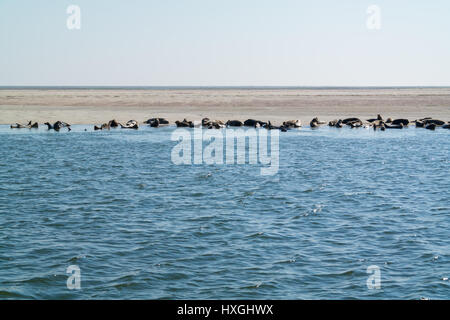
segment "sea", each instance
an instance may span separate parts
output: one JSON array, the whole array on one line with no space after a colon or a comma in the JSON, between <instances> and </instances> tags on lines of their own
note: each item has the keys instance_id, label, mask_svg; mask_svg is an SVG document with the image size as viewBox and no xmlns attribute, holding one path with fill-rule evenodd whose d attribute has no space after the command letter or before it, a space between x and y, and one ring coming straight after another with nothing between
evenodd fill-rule
<instances>
[{"instance_id":1,"label":"sea","mask_svg":"<svg viewBox=\"0 0 450 320\"><path fill-rule=\"evenodd\" d=\"M411 127L401 130L375 131L371 129L304 128L279 133L278 168L274 174L262 175L260 163L173 163L173 150L180 142L173 139L176 128L172 126L153 128L142 126L137 130L118 129L94 131L93 126L74 125L70 132L66 129L56 132L41 125L39 129L14 129L2 124L0 131L0 299L437 299L450 299L450 130L438 128L434 131ZM195 129L187 128L183 131L191 134Z\"/></svg>"}]
</instances>

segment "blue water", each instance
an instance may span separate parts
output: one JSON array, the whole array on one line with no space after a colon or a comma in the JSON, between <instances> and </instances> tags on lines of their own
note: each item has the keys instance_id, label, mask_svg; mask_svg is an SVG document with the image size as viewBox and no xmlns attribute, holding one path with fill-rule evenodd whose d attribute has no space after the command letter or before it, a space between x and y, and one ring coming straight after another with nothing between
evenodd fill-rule
<instances>
[{"instance_id":1,"label":"blue water","mask_svg":"<svg viewBox=\"0 0 450 320\"><path fill-rule=\"evenodd\" d=\"M171 149L176 143L169 139L173 128L142 128L137 131L119 130L93 132L92 127L74 126L72 132L13 130L0 125L0 299L34 298L41 299L269 299L421 299L450 299L450 185L449 178L450 130L438 129L434 132L415 128L382 132L363 129L340 129L324 127L317 130L305 129L280 134L280 169L275 176L261 176L259 165L174 165L170 160ZM81 269L81 290L68 290L66 268L75 264ZM369 275L366 271L371 264L379 267L381 289L369 290L366 284Z\"/></svg>"}]
</instances>

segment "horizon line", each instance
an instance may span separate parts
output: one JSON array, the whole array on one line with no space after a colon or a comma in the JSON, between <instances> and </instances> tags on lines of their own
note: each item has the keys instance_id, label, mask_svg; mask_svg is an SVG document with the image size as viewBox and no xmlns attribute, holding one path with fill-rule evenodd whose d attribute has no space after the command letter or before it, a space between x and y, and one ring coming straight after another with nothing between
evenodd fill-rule
<instances>
[{"instance_id":1,"label":"horizon line","mask_svg":"<svg viewBox=\"0 0 450 320\"><path fill-rule=\"evenodd\" d=\"M249 85L242 86L236 85L227 86L215 85L208 86L196 85L176 85L172 86L168 85L152 85L148 86L142 85L65 85L8 85L6 86L0 85L0 90L6 90L10 89L19 90L49 90L60 89L64 90L77 89L88 89L119 90L135 89L138 90L165 90L188 89L195 89L199 90L204 89L252 89L256 90L273 89L304 89L319 90L327 89L331 90L348 89L434 89L432 88L441 89L445 89L450 88L448 85L436 86L388 86L384 85L378 86L372 85L374 86L293 86L257 85L253 86Z\"/></svg>"}]
</instances>

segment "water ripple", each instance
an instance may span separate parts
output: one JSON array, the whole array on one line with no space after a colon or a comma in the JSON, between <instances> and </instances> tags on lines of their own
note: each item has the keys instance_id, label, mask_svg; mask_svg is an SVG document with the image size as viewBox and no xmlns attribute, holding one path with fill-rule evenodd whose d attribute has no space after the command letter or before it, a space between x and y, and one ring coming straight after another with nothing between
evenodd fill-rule
<instances>
[{"instance_id":1,"label":"water ripple","mask_svg":"<svg viewBox=\"0 0 450 320\"><path fill-rule=\"evenodd\" d=\"M259 167L240 165L173 165L170 160L172 128L147 128L137 131L84 132L85 126L75 126L72 133L53 134L45 130L23 131L0 126L1 140L0 161L0 299L118 299L190 299L194 298L253 299L338 299L449 299L450 236L449 131L406 130L389 132L362 130L305 129L280 135L280 170L276 176L260 176ZM77 264L81 270L82 290L67 290L66 267ZM381 272L381 290L367 290L367 267L377 265Z\"/></svg>"}]
</instances>

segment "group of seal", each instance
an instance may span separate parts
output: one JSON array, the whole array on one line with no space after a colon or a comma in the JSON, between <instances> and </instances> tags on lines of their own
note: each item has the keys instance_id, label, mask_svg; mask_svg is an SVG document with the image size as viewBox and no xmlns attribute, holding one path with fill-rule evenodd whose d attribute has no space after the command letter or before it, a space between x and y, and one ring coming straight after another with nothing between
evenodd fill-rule
<instances>
[{"instance_id":1,"label":"group of seal","mask_svg":"<svg viewBox=\"0 0 450 320\"><path fill-rule=\"evenodd\" d=\"M225 125L222 121L218 120L211 120L208 118L203 118L201 123L203 128L214 129L219 129L225 127Z\"/></svg>"},{"instance_id":2,"label":"group of seal","mask_svg":"<svg viewBox=\"0 0 450 320\"><path fill-rule=\"evenodd\" d=\"M94 125L94 129L95 131L100 130L109 130L112 128L118 128L119 126L124 129L138 129L139 127L139 125L137 121L135 120L129 120L125 125L119 122L117 122L114 118L112 121L111 119L108 123L104 123L100 126Z\"/></svg>"},{"instance_id":3,"label":"group of seal","mask_svg":"<svg viewBox=\"0 0 450 320\"><path fill-rule=\"evenodd\" d=\"M397 119L387 118L385 121L379 113L376 118L367 119L364 121L356 117L341 119L336 119L328 122L328 126L332 127L341 128L344 126L348 126L352 128L358 128L363 127L368 128L372 127L375 130L379 129L383 131L387 129L402 129L406 127L411 123L415 123L415 126L419 128L425 128L429 130L434 130L438 127L446 129L450 129L450 121L447 122L429 117L411 121L401 118ZM290 129L300 128L302 125L300 120L291 120L285 121L279 126L272 125L271 121L264 121L252 119L248 119L243 122L239 120L229 120L225 123L219 120L212 120L208 118L203 118L201 122L201 127L209 129L218 129L232 127L245 127L264 128L270 130L278 130L285 132ZM113 119L99 126L94 125L94 130L109 130L112 128L133 129L137 130L140 126L137 120L130 120L124 124ZM152 127L158 127L169 124L168 120L164 118L151 118L142 122ZM63 128L67 128L70 132L70 124L61 121L57 121L53 124L46 122L48 129L58 131ZM18 123L11 125L11 129L32 128L39 128L39 123L30 121L26 125ZM184 127L191 128L195 127L194 122L184 119L181 121L175 121L176 127ZM317 128L326 123L315 117L310 122L310 128Z\"/></svg>"},{"instance_id":4,"label":"group of seal","mask_svg":"<svg viewBox=\"0 0 450 320\"><path fill-rule=\"evenodd\" d=\"M284 132L290 129L297 128L301 127L301 120L292 120L284 121L281 126L276 126L272 125L271 121L267 121L267 122L259 120L252 119L248 119L243 122L239 120L229 120L224 124L220 122L221 125L216 125L215 128L228 127L245 127L264 128L270 130L279 130ZM212 128L209 125L208 128ZM210 120L206 118L205 119Z\"/></svg>"},{"instance_id":5,"label":"group of seal","mask_svg":"<svg viewBox=\"0 0 450 320\"><path fill-rule=\"evenodd\" d=\"M38 128L39 126L40 125L36 122L29 121L28 124L24 125L19 123L14 124L9 127L12 129L16 129L29 128L27 129Z\"/></svg>"},{"instance_id":6,"label":"group of seal","mask_svg":"<svg viewBox=\"0 0 450 320\"><path fill-rule=\"evenodd\" d=\"M48 130L53 130L58 131L63 128L67 128L69 132L70 130L71 132L70 124L60 121L56 121L56 122L52 124L48 122L45 122L44 125L47 125ZM11 125L11 129L21 129L26 128L31 129L35 128L35 129L39 128L39 126L38 122L34 122L30 121L25 125L18 123Z\"/></svg>"},{"instance_id":7,"label":"group of seal","mask_svg":"<svg viewBox=\"0 0 450 320\"><path fill-rule=\"evenodd\" d=\"M71 132L70 124L61 121L57 121L53 124L48 123L50 122L43 123L46 125L47 125L48 130L53 130L58 131L62 128L67 128L69 132L70 130Z\"/></svg>"},{"instance_id":8,"label":"group of seal","mask_svg":"<svg viewBox=\"0 0 450 320\"><path fill-rule=\"evenodd\" d=\"M192 128L194 127L194 123L191 121L189 121L185 119L181 120L183 121L175 121L176 126L179 127L188 127Z\"/></svg>"},{"instance_id":9,"label":"group of seal","mask_svg":"<svg viewBox=\"0 0 450 320\"><path fill-rule=\"evenodd\" d=\"M61 128L67 128L69 132L70 130L71 132L70 124L61 121L57 121L53 124L48 123L50 122L43 123L46 125L47 125L48 130L54 130L59 132Z\"/></svg>"},{"instance_id":10,"label":"group of seal","mask_svg":"<svg viewBox=\"0 0 450 320\"><path fill-rule=\"evenodd\" d=\"M116 128L120 126L122 124L119 124L116 120L112 119L114 120L110 120L108 123L104 123L100 126L94 125L94 129L95 131L100 130L110 130L110 128Z\"/></svg>"},{"instance_id":11,"label":"group of seal","mask_svg":"<svg viewBox=\"0 0 450 320\"><path fill-rule=\"evenodd\" d=\"M425 129L434 130L437 128L435 127L441 127L445 129L450 129L450 121L446 123L444 121L436 119L432 119L431 117L426 117L428 118L419 119L414 121L417 128L418 127L424 127Z\"/></svg>"},{"instance_id":12,"label":"group of seal","mask_svg":"<svg viewBox=\"0 0 450 320\"><path fill-rule=\"evenodd\" d=\"M331 127L335 127L342 128L344 124L354 128L364 127L368 128L373 127L374 130L379 129L383 131L387 129L402 129L406 127L411 123L415 123L416 127L424 127L427 129L433 130L439 126L446 129L450 129L450 121L446 125L445 121L434 119L430 117L413 121L411 122L407 119L400 118L398 119L387 118L385 121L379 113L376 118L367 119L365 123L360 118L351 118L335 120L330 121L328 124ZM317 118L314 118L311 123L311 127L317 127Z\"/></svg>"},{"instance_id":13,"label":"group of seal","mask_svg":"<svg viewBox=\"0 0 450 320\"><path fill-rule=\"evenodd\" d=\"M208 129L218 129L232 127L245 127L264 128L270 130L279 129L277 130L286 131L293 128L297 128L301 127L301 120L290 120L286 121L280 126L276 126L272 125L270 121L264 121L252 119L248 119L243 122L239 120L229 120L224 123L220 120L212 120L208 118L203 118L201 122L201 127ZM181 120L183 121L175 121L176 127L188 127L192 128L195 127L194 122L186 119Z\"/></svg>"}]
</instances>

